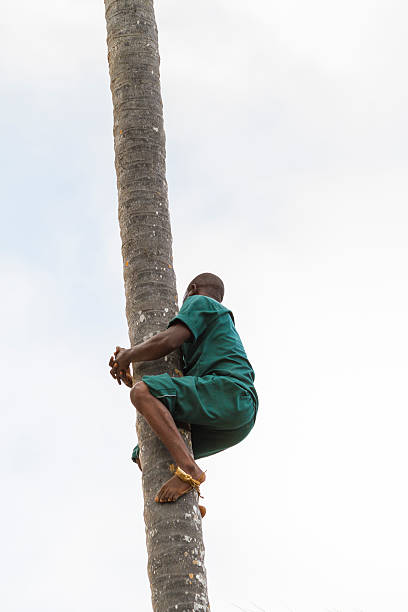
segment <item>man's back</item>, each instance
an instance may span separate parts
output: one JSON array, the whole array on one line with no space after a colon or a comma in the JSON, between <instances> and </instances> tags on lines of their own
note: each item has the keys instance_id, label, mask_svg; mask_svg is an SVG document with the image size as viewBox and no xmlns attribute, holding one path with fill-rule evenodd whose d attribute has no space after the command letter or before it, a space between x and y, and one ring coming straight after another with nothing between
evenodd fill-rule
<instances>
[{"instance_id":1,"label":"man's back","mask_svg":"<svg viewBox=\"0 0 408 612\"><path fill-rule=\"evenodd\" d=\"M193 295L186 299L179 313L169 324L170 326L180 321L188 327L194 337L189 341L183 343L182 350L184 365L184 375L202 377L208 375L224 376L234 380L241 386L249 391L256 401L256 393L253 385L254 381L254 372L249 361L238 333L235 326L232 312L216 300L210 297L202 295Z\"/></svg>"}]
</instances>

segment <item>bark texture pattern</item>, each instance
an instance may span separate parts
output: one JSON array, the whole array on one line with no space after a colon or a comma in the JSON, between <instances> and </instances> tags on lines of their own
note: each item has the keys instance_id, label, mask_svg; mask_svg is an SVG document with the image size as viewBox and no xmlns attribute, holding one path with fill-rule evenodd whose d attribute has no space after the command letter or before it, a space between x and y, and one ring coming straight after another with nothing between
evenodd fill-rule
<instances>
[{"instance_id":1,"label":"bark texture pattern","mask_svg":"<svg viewBox=\"0 0 408 612\"><path fill-rule=\"evenodd\" d=\"M126 309L131 345L139 343L165 328L166 324L179 311L172 257L172 241L168 205L165 160L165 139L160 85L158 39L153 0L105 0L108 55L114 114L114 140L126 304ZM201 520L196 492L190 492L174 504L158 504L154 502L155 494L170 475L171 458L143 418L138 414L137 427L143 470L144 513L148 556L148 571L151 587L153 611L158 612L209 611ZM168 372L171 376L181 374L180 356L176 353L159 361L140 364L134 370L135 379L140 379L142 375ZM182 429L182 434L191 451L190 433Z\"/></svg>"}]
</instances>

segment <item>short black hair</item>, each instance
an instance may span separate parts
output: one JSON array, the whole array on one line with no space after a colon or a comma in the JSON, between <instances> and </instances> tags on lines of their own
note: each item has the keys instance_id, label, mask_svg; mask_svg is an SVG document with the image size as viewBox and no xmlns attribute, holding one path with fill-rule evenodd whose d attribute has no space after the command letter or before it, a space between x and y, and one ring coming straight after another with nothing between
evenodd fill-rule
<instances>
[{"instance_id":1,"label":"short black hair","mask_svg":"<svg viewBox=\"0 0 408 612\"><path fill-rule=\"evenodd\" d=\"M224 285L222 280L217 276L211 273L202 273L195 277L190 283L188 288L190 288L194 283L198 289L203 289L212 297L218 301L222 302L224 295Z\"/></svg>"}]
</instances>

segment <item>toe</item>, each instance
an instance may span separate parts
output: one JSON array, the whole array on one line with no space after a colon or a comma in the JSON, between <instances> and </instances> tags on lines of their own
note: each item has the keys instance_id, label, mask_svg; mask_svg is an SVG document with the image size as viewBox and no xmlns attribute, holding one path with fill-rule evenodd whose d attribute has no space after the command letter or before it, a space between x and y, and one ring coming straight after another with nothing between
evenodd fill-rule
<instances>
[{"instance_id":1,"label":"toe","mask_svg":"<svg viewBox=\"0 0 408 612\"><path fill-rule=\"evenodd\" d=\"M164 497L164 487L162 487L156 495L155 500L156 502L160 503L164 501L163 499Z\"/></svg>"}]
</instances>

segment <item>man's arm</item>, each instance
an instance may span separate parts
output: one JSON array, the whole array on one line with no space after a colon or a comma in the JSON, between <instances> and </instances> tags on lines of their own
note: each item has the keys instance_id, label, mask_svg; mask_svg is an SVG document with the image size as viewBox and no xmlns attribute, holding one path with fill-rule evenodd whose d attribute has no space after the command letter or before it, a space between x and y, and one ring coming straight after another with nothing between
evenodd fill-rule
<instances>
[{"instance_id":1,"label":"man's arm","mask_svg":"<svg viewBox=\"0 0 408 612\"><path fill-rule=\"evenodd\" d=\"M126 382L123 378L129 368L130 363L134 362L149 361L158 359L172 352L181 346L185 342L191 339L192 335L188 327L181 322L177 322L169 328L164 331L159 333L138 345L129 349L117 347L114 355L110 359L109 364L111 368L110 374L120 383L121 378Z\"/></svg>"}]
</instances>

